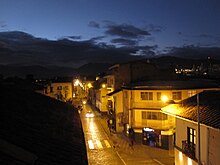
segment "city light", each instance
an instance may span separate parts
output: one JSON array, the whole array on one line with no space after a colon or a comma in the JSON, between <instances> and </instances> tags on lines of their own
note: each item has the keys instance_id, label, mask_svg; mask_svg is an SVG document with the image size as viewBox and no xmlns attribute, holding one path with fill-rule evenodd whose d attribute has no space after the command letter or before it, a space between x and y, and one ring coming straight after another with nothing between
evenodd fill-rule
<instances>
[{"instance_id":1,"label":"city light","mask_svg":"<svg viewBox=\"0 0 220 165\"><path fill-rule=\"evenodd\" d=\"M106 88L106 84L102 84L102 88Z\"/></svg>"},{"instance_id":2,"label":"city light","mask_svg":"<svg viewBox=\"0 0 220 165\"><path fill-rule=\"evenodd\" d=\"M92 84L90 83L88 83L88 88L92 88Z\"/></svg>"}]
</instances>

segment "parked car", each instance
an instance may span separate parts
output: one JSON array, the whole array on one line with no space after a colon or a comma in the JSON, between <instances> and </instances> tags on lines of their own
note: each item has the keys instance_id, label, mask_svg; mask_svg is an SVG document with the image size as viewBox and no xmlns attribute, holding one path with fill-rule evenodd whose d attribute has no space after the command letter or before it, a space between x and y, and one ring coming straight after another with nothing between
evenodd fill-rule
<instances>
[{"instance_id":1,"label":"parked car","mask_svg":"<svg viewBox=\"0 0 220 165\"><path fill-rule=\"evenodd\" d=\"M92 111L88 111L87 113L86 111L86 117L89 118L93 118L94 117L94 113Z\"/></svg>"}]
</instances>

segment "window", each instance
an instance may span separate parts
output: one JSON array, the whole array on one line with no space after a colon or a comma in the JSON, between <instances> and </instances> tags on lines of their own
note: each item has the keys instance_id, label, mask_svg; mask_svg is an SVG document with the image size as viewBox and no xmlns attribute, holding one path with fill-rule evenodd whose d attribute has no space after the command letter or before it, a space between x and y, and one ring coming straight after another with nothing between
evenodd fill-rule
<instances>
[{"instance_id":1,"label":"window","mask_svg":"<svg viewBox=\"0 0 220 165\"><path fill-rule=\"evenodd\" d=\"M157 100L160 101L161 101L161 92L157 92Z\"/></svg>"},{"instance_id":2,"label":"window","mask_svg":"<svg viewBox=\"0 0 220 165\"><path fill-rule=\"evenodd\" d=\"M172 99L175 100L181 100L182 98L182 93L180 92L172 92Z\"/></svg>"},{"instance_id":3,"label":"window","mask_svg":"<svg viewBox=\"0 0 220 165\"><path fill-rule=\"evenodd\" d=\"M196 91L195 90L192 90L188 91L188 97L192 97L192 96L196 95Z\"/></svg>"},{"instance_id":4,"label":"window","mask_svg":"<svg viewBox=\"0 0 220 165\"><path fill-rule=\"evenodd\" d=\"M147 112L143 111L142 114L142 119L153 120L167 120L167 115L160 112Z\"/></svg>"},{"instance_id":5,"label":"window","mask_svg":"<svg viewBox=\"0 0 220 165\"><path fill-rule=\"evenodd\" d=\"M69 86L65 86L64 89L65 90L69 90Z\"/></svg>"},{"instance_id":6,"label":"window","mask_svg":"<svg viewBox=\"0 0 220 165\"><path fill-rule=\"evenodd\" d=\"M58 86L57 89L58 90L62 90L62 86Z\"/></svg>"},{"instance_id":7,"label":"window","mask_svg":"<svg viewBox=\"0 0 220 165\"><path fill-rule=\"evenodd\" d=\"M141 99L144 100L153 100L153 92L141 92Z\"/></svg>"},{"instance_id":8,"label":"window","mask_svg":"<svg viewBox=\"0 0 220 165\"><path fill-rule=\"evenodd\" d=\"M192 143L190 144L196 144L196 130L192 128L188 127L187 128L187 140L188 144Z\"/></svg>"}]
</instances>

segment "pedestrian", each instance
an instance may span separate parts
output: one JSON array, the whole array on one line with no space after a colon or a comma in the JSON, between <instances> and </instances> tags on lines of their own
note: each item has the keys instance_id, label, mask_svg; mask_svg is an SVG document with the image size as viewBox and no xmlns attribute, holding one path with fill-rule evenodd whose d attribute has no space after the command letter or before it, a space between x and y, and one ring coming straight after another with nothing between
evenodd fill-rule
<instances>
[{"instance_id":1,"label":"pedestrian","mask_svg":"<svg viewBox=\"0 0 220 165\"><path fill-rule=\"evenodd\" d=\"M129 128L129 146L131 146L132 147L134 143L135 137L135 133L133 128L131 128L133 127Z\"/></svg>"},{"instance_id":2,"label":"pedestrian","mask_svg":"<svg viewBox=\"0 0 220 165\"><path fill-rule=\"evenodd\" d=\"M111 126L110 119L108 119L107 122L110 133L111 133Z\"/></svg>"}]
</instances>

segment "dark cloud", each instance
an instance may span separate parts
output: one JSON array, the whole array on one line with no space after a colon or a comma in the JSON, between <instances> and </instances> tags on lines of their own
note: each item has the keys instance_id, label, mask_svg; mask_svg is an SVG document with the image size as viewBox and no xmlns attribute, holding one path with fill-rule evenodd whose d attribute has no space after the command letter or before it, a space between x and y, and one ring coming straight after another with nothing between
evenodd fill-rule
<instances>
[{"instance_id":1,"label":"dark cloud","mask_svg":"<svg viewBox=\"0 0 220 165\"><path fill-rule=\"evenodd\" d=\"M88 40L85 40L81 42L89 43L93 45L99 44L97 43L104 38L106 37L104 36L97 36L99 37L94 37Z\"/></svg>"},{"instance_id":2,"label":"dark cloud","mask_svg":"<svg viewBox=\"0 0 220 165\"><path fill-rule=\"evenodd\" d=\"M101 39L105 38L105 36L97 36L99 37L94 37L89 40L91 40L95 41L99 40L103 40Z\"/></svg>"},{"instance_id":3,"label":"dark cloud","mask_svg":"<svg viewBox=\"0 0 220 165\"><path fill-rule=\"evenodd\" d=\"M94 21L90 21L89 24L90 27L99 28L100 28L100 27L99 23L98 23Z\"/></svg>"},{"instance_id":4,"label":"dark cloud","mask_svg":"<svg viewBox=\"0 0 220 165\"><path fill-rule=\"evenodd\" d=\"M67 38L74 40L80 40L81 38L81 36L68 36Z\"/></svg>"},{"instance_id":5,"label":"dark cloud","mask_svg":"<svg viewBox=\"0 0 220 165\"><path fill-rule=\"evenodd\" d=\"M114 43L126 46L133 46L137 44L137 41L133 40L126 39L122 38L115 38L117 39L112 39L111 42L112 43L116 44Z\"/></svg>"},{"instance_id":6,"label":"dark cloud","mask_svg":"<svg viewBox=\"0 0 220 165\"><path fill-rule=\"evenodd\" d=\"M133 47L133 51L130 51L133 53L130 53L131 55L142 56L152 57L156 55L155 51L158 46L156 45L152 46L139 46Z\"/></svg>"},{"instance_id":7,"label":"dark cloud","mask_svg":"<svg viewBox=\"0 0 220 165\"><path fill-rule=\"evenodd\" d=\"M147 25L145 29L149 32L160 32L165 29L164 27L157 25L156 25L151 24Z\"/></svg>"},{"instance_id":8,"label":"dark cloud","mask_svg":"<svg viewBox=\"0 0 220 165\"><path fill-rule=\"evenodd\" d=\"M149 32L143 29L141 29L132 25L123 24L119 25L114 24L110 24L106 26L107 30L106 29L105 34L113 36L117 36L125 38L130 38L137 39L137 38L149 36L150 34Z\"/></svg>"},{"instance_id":9,"label":"dark cloud","mask_svg":"<svg viewBox=\"0 0 220 165\"><path fill-rule=\"evenodd\" d=\"M213 57L214 58L219 59L220 49L219 47L204 47L192 45L187 45L183 47L167 47L168 51L168 55L179 57L199 59L203 58L205 59L209 56Z\"/></svg>"}]
</instances>

